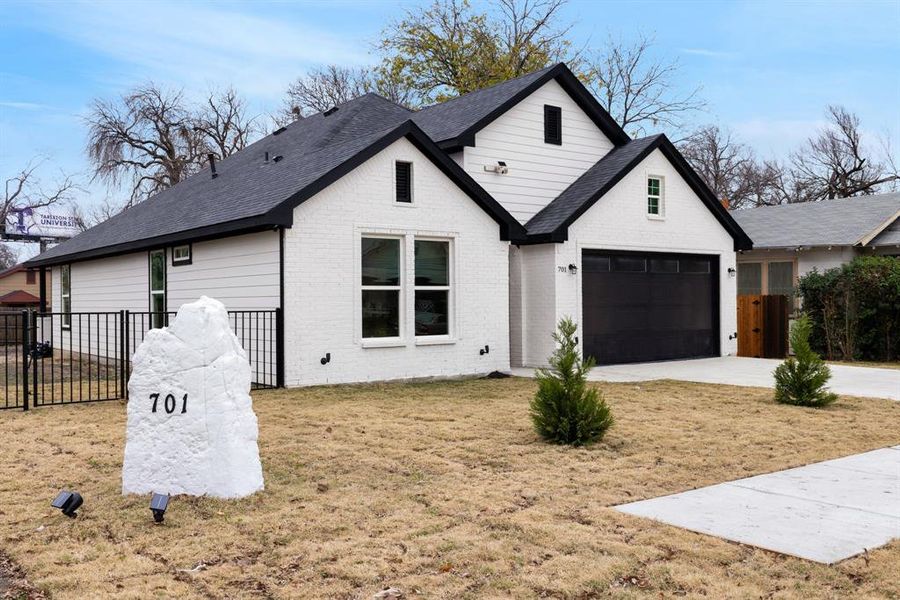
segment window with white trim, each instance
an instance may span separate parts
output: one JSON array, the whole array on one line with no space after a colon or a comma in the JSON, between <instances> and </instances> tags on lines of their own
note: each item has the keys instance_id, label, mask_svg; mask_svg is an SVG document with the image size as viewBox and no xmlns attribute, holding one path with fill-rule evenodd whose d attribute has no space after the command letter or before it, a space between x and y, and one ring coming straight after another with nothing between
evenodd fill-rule
<instances>
[{"instance_id":1,"label":"window with white trim","mask_svg":"<svg viewBox=\"0 0 900 600\"><path fill-rule=\"evenodd\" d=\"M151 328L160 328L165 326L166 322L166 253L164 249L149 251L150 289Z\"/></svg>"},{"instance_id":2,"label":"window with white trim","mask_svg":"<svg viewBox=\"0 0 900 600\"><path fill-rule=\"evenodd\" d=\"M60 267L61 311L61 325L63 329L70 329L71 325L71 270L70 265L63 265Z\"/></svg>"},{"instance_id":3,"label":"window with white trim","mask_svg":"<svg viewBox=\"0 0 900 600\"><path fill-rule=\"evenodd\" d=\"M172 248L172 264L175 266L191 264L192 260L192 249L190 244L186 244L184 245L176 246Z\"/></svg>"},{"instance_id":4,"label":"window with white trim","mask_svg":"<svg viewBox=\"0 0 900 600\"><path fill-rule=\"evenodd\" d=\"M401 337L401 324L402 254L400 237L384 237L364 236L361 241L361 289L362 335L363 339L388 339Z\"/></svg>"},{"instance_id":5,"label":"window with white trim","mask_svg":"<svg viewBox=\"0 0 900 600\"><path fill-rule=\"evenodd\" d=\"M663 214L664 194L664 185L663 178L658 176L648 176L647 183L647 212L648 216L661 217Z\"/></svg>"},{"instance_id":6,"label":"window with white trim","mask_svg":"<svg viewBox=\"0 0 900 600\"><path fill-rule=\"evenodd\" d=\"M450 240L435 240L418 238L414 240L415 268L414 302L415 310L415 335L419 337L428 336L446 336L450 334L450 286L451 282L450 263Z\"/></svg>"}]
</instances>

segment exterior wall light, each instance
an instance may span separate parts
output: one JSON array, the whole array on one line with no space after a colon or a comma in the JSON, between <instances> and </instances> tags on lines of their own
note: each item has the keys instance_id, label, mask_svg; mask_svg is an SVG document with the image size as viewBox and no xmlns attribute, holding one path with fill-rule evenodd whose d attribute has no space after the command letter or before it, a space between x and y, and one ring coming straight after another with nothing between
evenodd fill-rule
<instances>
[{"instance_id":1,"label":"exterior wall light","mask_svg":"<svg viewBox=\"0 0 900 600\"><path fill-rule=\"evenodd\" d=\"M727 272L729 275L730 276L735 276L736 274L736 268L732 267L727 268Z\"/></svg>"},{"instance_id":2,"label":"exterior wall light","mask_svg":"<svg viewBox=\"0 0 900 600\"><path fill-rule=\"evenodd\" d=\"M170 497L166 495L154 493L151 498L150 509L153 515L154 521L161 524L164 520L164 515L167 509Z\"/></svg>"},{"instance_id":3,"label":"exterior wall light","mask_svg":"<svg viewBox=\"0 0 900 600\"><path fill-rule=\"evenodd\" d=\"M572 263L568 265L568 269L569 273L573 275L577 274L577 266L573 263Z\"/></svg>"},{"instance_id":4,"label":"exterior wall light","mask_svg":"<svg viewBox=\"0 0 900 600\"><path fill-rule=\"evenodd\" d=\"M62 490L52 502L51 506L61 510L62 514L73 519L77 517L77 510L83 503L83 499L80 493Z\"/></svg>"}]
</instances>

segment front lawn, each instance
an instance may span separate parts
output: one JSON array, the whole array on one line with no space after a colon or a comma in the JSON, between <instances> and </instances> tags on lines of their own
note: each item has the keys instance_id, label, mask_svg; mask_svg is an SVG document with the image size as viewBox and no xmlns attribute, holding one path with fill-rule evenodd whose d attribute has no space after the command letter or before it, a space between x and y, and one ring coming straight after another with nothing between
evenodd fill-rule
<instances>
[{"instance_id":1,"label":"front lawn","mask_svg":"<svg viewBox=\"0 0 900 600\"><path fill-rule=\"evenodd\" d=\"M254 392L266 491L241 501L174 498L162 526L153 525L147 497L120 496L125 407L118 402L0 413L0 550L18 563L32 583L56 598L125 597L183 597L368 598L388 585L401 589L405 598L562 597L568 598L705 596L709 598L900 597L900 541L829 568L614 512L610 506L900 443L900 402L843 397L823 411L774 404L770 390L663 381L639 384L600 384L617 421L600 444L578 449L545 445L533 432L526 408L536 386L530 379L511 379L421 384L388 384ZM86 502L78 519L69 521L48 506L56 491L71 487L83 493Z\"/></svg>"}]
</instances>

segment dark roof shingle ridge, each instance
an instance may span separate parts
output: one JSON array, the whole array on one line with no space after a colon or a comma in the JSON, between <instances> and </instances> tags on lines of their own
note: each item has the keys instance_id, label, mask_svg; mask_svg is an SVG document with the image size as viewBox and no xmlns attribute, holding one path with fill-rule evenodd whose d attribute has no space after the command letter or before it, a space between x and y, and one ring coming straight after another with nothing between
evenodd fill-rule
<instances>
[{"instance_id":1,"label":"dark roof shingle ridge","mask_svg":"<svg viewBox=\"0 0 900 600\"><path fill-rule=\"evenodd\" d=\"M634 139L621 146L615 147L598 160L541 210L529 219L525 226L529 233L536 231L540 225L539 233L545 233L545 225L543 221L551 220L558 221L557 226L566 219L559 217L567 216L576 210L595 193L599 190L610 180L623 170L629 168L632 162L646 147L654 144L666 135L661 133ZM590 181L598 176L598 172L609 165L613 165L624 157L625 162L598 182ZM560 204L568 202L569 197L580 192L584 196L578 198L579 202L566 208L565 215L561 215ZM590 189L597 188L593 191L587 192L580 189L587 185ZM555 220L549 216L557 212Z\"/></svg>"},{"instance_id":2,"label":"dark roof shingle ridge","mask_svg":"<svg viewBox=\"0 0 900 600\"><path fill-rule=\"evenodd\" d=\"M479 94L493 90L500 86L511 85L518 82L522 79L538 75L558 67L564 63L558 62L553 64L531 72L523 74L511 79L497 82L489 86L477 89L448 99L442 102L438 102L428 106L423 107L417 111L413 111L417 114L425 112L435 108L451 105L461 100L469 98L474 94Z\"/></svg>"}]
</instances>

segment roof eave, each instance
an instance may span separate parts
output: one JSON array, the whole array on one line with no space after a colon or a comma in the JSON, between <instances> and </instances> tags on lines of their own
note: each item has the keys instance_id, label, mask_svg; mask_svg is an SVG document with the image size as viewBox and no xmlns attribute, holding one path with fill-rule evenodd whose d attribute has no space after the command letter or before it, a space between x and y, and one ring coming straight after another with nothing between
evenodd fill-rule
<instances>
[{"instance_id":1,"label":"roof eave","mask_svg":"<svg viewBox=\"0 0 900 600\"><path fill-rule=\"evenodd\" d=\"M900 210L898 210L890 217L884 221L872 230L860 238L854 245L856 246L863 247L868 246L870 242L871 242L886 229L894 223L900 216Z\"/></svg>"},{"instance_id":2,"label":"roof eave","mask_svg":"<svg viewBox=\"0 0 900 600\"><path fill-rule=\"evenodd\" d=\"M617 146L627 143L632 139L606 111L564 63L558 63L541 76L495 108L487 115L454 137L438 140L438 146L446 152L457 152L468 146L475 146L475 134L551 80L555 79L605 135Z\"/></svg>"},{"instance_id":3,"label":"roof eave","mask_svg":"<svg viewBox=\"0 0 900 600\"><path fill-rule=\"evenodd\" d=\"M661 134L637 154L606 183L594 193L558 226L551 233L533 234L528 237L531 238L559 242L567 240L567 228L579 218L604 195L608 192L655 150L659 149L731 236L734 239L734 251L745 251L753 248L753 242L686 161L667 137Z\"/></svg>"},{"instance_id":4,"label":"roof eave","mask_svg":"<svg viewBox=\"0 0 900 600\"><path fill-rule=\"evenodd\" d=\"M411 120L407 120L364 149L272 209L266 214L269 220L290 226L293 221L293 212L295 208L339 179L399 139L406 137L448 177L500 225L500 238L505 241L526 236L524 228L493 198Z\"/></svg>"},{"instance_id":5,"label":"roof eave","mask_svg":"<svg viewBox=\"0 0 900 600\"><path fill-rule=\"evenodd\" d=\"M170 234L107 246L45 258L40 255L22 264L28 268L46 267L102 258L190 242L195 242L224 237L228 237L279 228L283 223L273 222L264 215L237 220Z\"/></svg>"}]
</instances>

